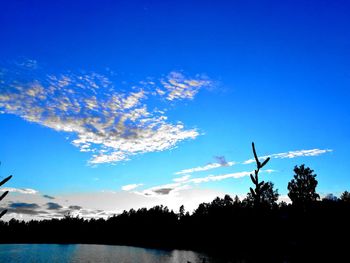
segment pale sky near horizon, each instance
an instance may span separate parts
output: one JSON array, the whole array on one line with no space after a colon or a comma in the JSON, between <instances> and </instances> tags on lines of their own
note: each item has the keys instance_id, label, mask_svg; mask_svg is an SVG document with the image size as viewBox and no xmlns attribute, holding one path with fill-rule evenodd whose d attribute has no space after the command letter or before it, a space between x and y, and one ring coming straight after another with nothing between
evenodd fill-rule
<instances>
[{"instance_id":1,"label":"pale sky near horizon","mask_svg":"<svg viewBox=\"0 0 350 263\"><path fill-rule=\"evenodd\" d=\"M293 175L293 167L304 163L316 172L319 183L317 190L322 196L331 193L337 195L350 188L349 174L347 169L350 127L350 64L349 2L344 1L175 1L79 1L41 2L16 0L0 3L0 99L0 179L13 173L13 178L1 188L11 192L2 202L2 207L10 209L5 218L47 218L61 216L69 211L86 217L111 215L126 209L163 204L175 210L183 203L190 212L201 202L208 202L227 193L244 197L251 185L249 174L253 169L251 142L255 141L258 154L263 158L270 156L271 160L261 174L262 178L273 182L281 195L281 200L287 200L287 185Z\"/></svg>"}]
</instances>

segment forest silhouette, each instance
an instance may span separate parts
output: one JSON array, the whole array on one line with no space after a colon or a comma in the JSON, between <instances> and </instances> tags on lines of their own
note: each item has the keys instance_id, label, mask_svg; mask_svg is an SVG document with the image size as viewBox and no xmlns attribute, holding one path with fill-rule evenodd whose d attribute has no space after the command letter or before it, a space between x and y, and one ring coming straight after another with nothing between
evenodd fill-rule
<instances>
[{"instance_id":1,"label":"forest silhouette","mask_svg":"<svg viewBox=\"0 0 350 263\"><path fill-rule=\"evenodd\" d=\"M68 214L60 219L21 221L14 219L6 222L0 220L0 243L73 243L126 245L172 249L176 248L203 251L232 259L258 260L260 262L267 257L271 262L275 261L301 262L305 260L309 262L331 256L333 260L337 257L343 255L348 250L350 229L350 193L346 191L338 198L330 194L321 200L316 191L317 184L316 175L313 170L303 164L294 168L294 176L288 184L288 195L292 202L290 205L284 202L277 203L279 195L272 182L260 181L259 172L268 162L270 158L260 161L253 142L252 147L256 165L256 169L250 177L253 184L245 199L240 200L237 195L233 198L227 194L222 198L217 197L211 203L201 203L191 215L182 205L176 212L161 205L149 209L143 208L136 210L132 209L108 218L88 219Z\"/></svg>"}]
</instances>

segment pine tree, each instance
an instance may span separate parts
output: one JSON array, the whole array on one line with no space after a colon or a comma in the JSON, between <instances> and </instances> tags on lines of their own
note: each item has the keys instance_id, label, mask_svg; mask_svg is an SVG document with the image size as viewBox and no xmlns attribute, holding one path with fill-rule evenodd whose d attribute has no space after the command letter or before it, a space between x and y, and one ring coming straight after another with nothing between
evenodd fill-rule
<instances>
[{"instance_id":1,"label":"pine tree","mask_svg":"<svg viewBox=\"0 0 350 263\"><path fill-rule=\"evenodd\" d=\"M314 171L302 164L302 165L294 167L294 174L295 172L294 178L288 184L288 188L289 192L288 195L294 205L300 206L304 206L319 199L321 197L316 192L316 188L318 183L316 179L317 174L313 174Z\"/></svg>"}]
</instances>

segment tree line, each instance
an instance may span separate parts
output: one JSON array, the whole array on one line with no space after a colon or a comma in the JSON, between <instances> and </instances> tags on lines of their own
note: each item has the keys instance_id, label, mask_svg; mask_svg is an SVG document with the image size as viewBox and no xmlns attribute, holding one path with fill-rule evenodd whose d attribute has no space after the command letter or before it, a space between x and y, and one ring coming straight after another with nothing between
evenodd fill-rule
<instances>
[{"instance_id":1,"label":"tree line","mask_svg":"<svg viewBox=\"0 0 350 263\"><path fill-rule=\"evenodd\" d=\"M226 195L222 198L218 197L208 203L201 203L191 215L182 205L176 212L162 205L148 209L144 208L136 210L132 209L105 219L100 218L86 219L76 216L67 215L60 219L21 221L12 218L9 222L0 221L0 243L84 243L128 245L149 247L189 249L204 251L232 259L261 259L265 257L269 258L270 262L279 261L299 262L307 257L311 260L317 257L321 257L326 253L332 251L333 257L345 251L349 243L350 226L350 193L346 191L338 198L331 194L321 199L316 190L317 184L316 175L313 170L303 164L294 167L294 174L292 179L288 184L288 195L292 203L288 204L284 202L277 203L279 195L272 182L261 181L259 177L260 170L268 163L269 159L260 161L257 155L253 143L252 147L257 167L251 177L253 185L245 198L241 201L238 196L233 197Z\"/></svg>"}]
</instances>

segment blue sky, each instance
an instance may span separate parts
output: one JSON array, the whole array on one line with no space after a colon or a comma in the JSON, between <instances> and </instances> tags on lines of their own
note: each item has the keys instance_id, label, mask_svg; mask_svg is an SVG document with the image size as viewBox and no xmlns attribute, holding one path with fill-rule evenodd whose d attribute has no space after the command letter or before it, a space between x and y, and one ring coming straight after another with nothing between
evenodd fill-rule
<instances>
[{"instance_id":1,"label":"blue sky","mask_svg":"<svg viewBox=\"0 0 350 263\"><path fill-rule=\"evenodd\" d=\"M72 1L46 2L42 1L9 1L0 3L0 102L1 178L13 173L13 179L5 185L13 192L7 197L7 204L23 202L39 204L43 211L49 208L47 194L64 209L74 206L81 206L81 213L86 216L101 210L117 212L123 209L164 203L175 209L184 203L190 211L198 203L226 193L244 196L251 185L248 174L255 166L247 160L252 159L251 142L255 142L260 156L273 155L262 177L275 183L283 200L287 193L287 184L292 178L294 165L305 164L315 170L319 179L318 191L322 194L333 193L337 195L350 188L349 174L346 168L350 130L349 111L350 58L349 7L347 1L176 1ZM8 216L34 216L27 212L14 211ZM40 217L49 216L43 212Z\"/></svg>"}]
</instances>

